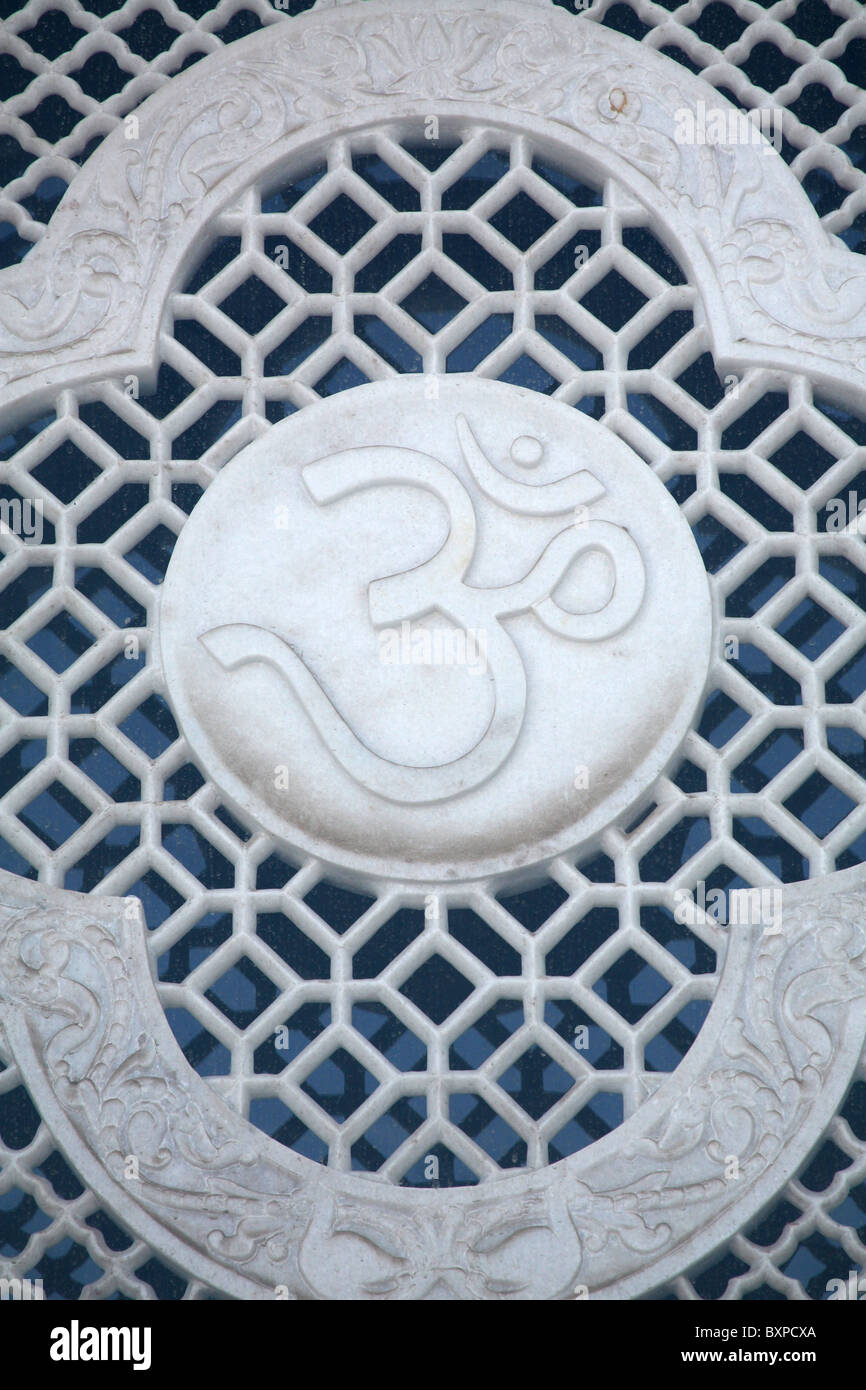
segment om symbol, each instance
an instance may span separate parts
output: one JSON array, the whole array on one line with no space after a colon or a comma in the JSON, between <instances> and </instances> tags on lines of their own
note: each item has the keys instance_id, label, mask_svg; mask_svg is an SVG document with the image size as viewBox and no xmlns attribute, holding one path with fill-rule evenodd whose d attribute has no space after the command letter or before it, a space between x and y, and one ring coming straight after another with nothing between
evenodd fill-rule
<instances>
[{"instance_id":1,"label":"om symbol","mask_svg":"<svg viewBox=\"0 0 866 1390\"><path fill-rule=\"evenodd\" d=\"M489 723L473 746L449 762L418 767L393 762L370 749L343 718L294 647L273 631L244 622L212 628L198 639L226 671L258 661L275 668L291 687L335 759L356 782L388 801L410 805L440 802L482 785L502 766L517 742L526 710L527 680L522 658L502 620L530 611L547 630L570 642L595 643L613 636L629 626L641 607L645 589L645 571L639 547L624 528L601 519L566 525L548 544L527 574L514 583L487 588L465 582L476 548L477 520L471 495L454 472L436 458L406 447L352 447L306 465L301 472L306 491L322 508L350 494L397 483L432 493L446 509L451 524L442 547L417 567L373 580L368 587L369 616L374 629L438 614L466 632L484 632L493 697ZM457 436L466 465L480 492L497 506L527 516L564 516L599 500L607 490L589 470L581 470L550 484L529 484L506 477L486 458L464 414L456 417ZM606 603L596 611L572 614L558 604L553 594L573 564L589 551L602 552L610 562L615 580ZM520 438L524 450L538 441Z\"/></svg>"}]
</instances>

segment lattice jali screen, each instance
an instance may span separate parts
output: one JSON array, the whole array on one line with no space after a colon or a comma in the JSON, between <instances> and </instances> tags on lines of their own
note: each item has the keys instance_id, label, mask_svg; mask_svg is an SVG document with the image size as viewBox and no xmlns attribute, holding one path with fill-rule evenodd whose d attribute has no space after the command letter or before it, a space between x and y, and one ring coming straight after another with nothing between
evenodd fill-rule
<instances>
[{"instance_id":1,"label":"lattice jali screen","mask_svg":"<svg viewBox=\"0 0 866 1390\"><path fill-rule=\"evenodd\" d=\"M797 375L750 369L737 381L717 376L700 297L629 193L520 133L444 121L435 141L406 124L330 143L318 159L250 191L220 214L165 310L158 374L131 392L122 380L58 394L53 411L5 439L4 496L42 501L46 526L38 547L3 536L7 625L0 685L9 720L1 738L3 867L57 886L143 900L160 997L185 1056L232 1107L284 1144L317 1161L415 1186L455 1185L560 1160L604 1135L639 1108L688 1051L712 1000L727 934L710 916L689 928L675 919L678 888L724 889L797 880L866 862L864 540L831 529L827 502L861 486L866 424ZM221 466L273 424L325 395L404 372L471 372L545 393L583 410L621 435L653 468L683 509L702 552L729 652L716 655L709 695L675 769L655 785L651 810L607 836L589 861L557 859L545 881L524 891L419 894L341 886L231 814L192 757L171 716L152 646L157 595L177 534ZM165 1270L82 1190L24 1099L14 1066L0 1076L0 1209L9 1220L4 1256L15 1274L49 1272L59 1291L86 1284L86 1296L199 1297L208 1291ZM866 1144L862 1072L822 1149L768 1218L735 1239L724 1259L674 1289L679 1297L815 1297L864 1255Z\"/></svg>"},{"instance_id":2,"label":"lattice jali screen","mask_svg":"<svg viewBox=\"0 0 866 1390\"><path fill-rule=\"evenodd\" d=\"M291 0L287 9L276 9L266 0L189 0L179 5L170 0L94 0L32 1L23 6L9 0L0 44L0 153L2 264L16 263L39 237L75 171L109 131L171 77L227 43L310 8L308 0ZM591 4L562 6L647 44L700 75L743 108L775 107L783 111L783 154L803 184L825 226L854 250L863 250L866 223L866 174L863 151L866 110L861 87L866 53L863 13L858 0L721 0L683 5L645 0L596 0Z\"/></svg>"},{"instance_id":3,"label":"lattice jali screen","mask_svg":"<svg viewBox=\"0 0 866 1390\"><path fill-rule=\"evenodd\" d=\"M694 317L696 295L621 189L602 192L549 163L524 140L481 130L427 144L378 136L354 148L336 141L323 163L227 212L213 224L211 245L168 306L159 375L136 401L117 382L63 401L56 417L9 462L8 483L25 497L39 487L55 539L39 556L68 557L73 582L33 592L35 550L20 547L22 614L10 627L4 690L21 715L37 718L7 757L13 781L3 809L10 868L41 872L59 886L142 897L163 1001L186 1055L244 1115L308 1157L424 1186L427 1156L438 1158L440 1183L472 1183L505 1167L554 1162L601 1136L630 1114L687 1050L710 1004L720 932L711 922L693 932L674 921L671 878L687 860L695 878L729 859L741 884L765 875L746 845L720 835L711 845L707 774L718 760L720 695L714 694L690 760L656 792L657 810L589 864L556 863L553 877L525 893L476 891L468 899L386 893L365 896L323 881L316 863L289 864L279 847L229 815L178 737L152 651L153 607L175 536L218 468L253 436L309 400L400 371L471 371L561 396L607 421L640 421L634 437L667 471L678 496L700 501L684 450L707 426L706 392L722 397ZM743 754L766 742L771 708L743 677L740 701L758 722ZM718 547L744 544L718 522L704 542ZM662 385L659 360L692 387ZM35 713L39 690L49 694L48 718ZM720 510L742 532L739 507Z\"/></svg>"}]
</instances>

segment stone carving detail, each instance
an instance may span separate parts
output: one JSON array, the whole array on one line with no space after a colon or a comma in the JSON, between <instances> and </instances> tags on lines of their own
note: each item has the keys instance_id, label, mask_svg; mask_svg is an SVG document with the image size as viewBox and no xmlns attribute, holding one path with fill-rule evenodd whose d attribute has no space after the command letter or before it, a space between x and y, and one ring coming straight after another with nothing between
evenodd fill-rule
<instances>
[{"instance_id":1,"label":"stone carving detail","mask_svg":"<svg viewBox=\"0 0 866 1390\"><path fill-rule=\"evenodd\" d=\"M771 928L743 927L731 945L721 988L707 1022L681 1069L617 1132L576 1156L540 1171L502 1177L477 1196L467 1189L407 1193L320 1168L265 1137L224 1107L180 1057L147 974L140 907L130 900L94 899L0 875L0 1018L22 1075L70 1160L129 1226L191 1273L230 1294L252 1297L433 1298L547 1298L572 1296L576 1280L593 1296L616 1298L648 1290L743 1225L797 1168L841 1096L866 1028L866 871L858 867L825 880L786 887L781 921ZM739 1179L724 1180L731 1154L739 1158Z\"/></svg>"},{"instance_id":2,"label":"stone carving detail","mask_svg":"<svg viewBox=\"0 0 866 1390\"><path fill-rule=\"evenodd\" d=\"M493 1180L482 1191L408 1192L320 1168L265 1138L229 1111L179 1054L149 977L139 905L71 894L0 874L0 1044L14 1057L45 1120L84 1181L160 1255L228 1295L265 1298L567 1298L579 1282L593 1297L622 1298L651 1290L745 1225L801 1164L839 1102L864 1038L866 871L857 869L787 889L781 932L744 928L732 935L722 986L701 1035L676 1073L616 1133L566 1162ZM77 381L151 368L163 305L182 259L216 209L320 137L325 123L414 122L435 107L579 142L589 161L610 169L661 220L692 268L711 325L718 363L803 365L859 389L866 364L866 275L861 262L824 233L795 178L763 145L686 145L676 139L677 114L707 99L729 111L721 97L660 56L534 0L418 5L417 0L332 5L320 2L313 14L240 42L175 82L139 109L137 134L109 138L71 187L44 240L21 267L0 275L0 394L5 402L30 400ZM468 481L504 511L541 521L601 500L606 486L589 467L531 485L498 470L471 411L453 414ZM641 552L621 526L601 519L591 537L608 543L623 584L596 613L567 614L549 586L528 602L533 618L572 641L597 641L641 620L646 571ZM312 460L304 481L323 514L339 503L341 482L328 481L328 466ZM406 570L374 580L369 595L406 597ZM723 1176L730 1155L740 1163L737 1183ZM476 594L508 590L503 582L476 586ZM364 447L342 449L349 469ZM573 535L560 548L577 559Z\"/></svg>"},{"instance_id":3,"label":"stone carving detail","mask_svg":"<svg viewBox=\"0 0 866 1390\"><path fill-rule=\"evenodd\" d=\"M344 1298L349 1288L353 1297L416 1300L446 1298L467 1300L521 1298L550 1299L569 1286L581 1264L580 1237L561 1192L542 1191L453 1205L444 1194L439 1213L407 1210L388 1203L341 1199L322 1204L302 1243L299 1262L310 1284L321 1297Z\"/></svg>"},{"instance_id":4,"label":"stone carving detail","mask_svg":"<svg viewBox=\"0 0 866 1390\"><path fill-rule=\"evenodd\" d=\"M734 112L720 96L670 61L617 34L527 0L501 0L494 8L476 0L456 10L449 0L422 7L401 3L325 6L288 24L253 35L209 59L143 105L134 140L117 130L90 161L60 206L47 236L23 264L0 278L0 381L12 400L29 377L40 387L90 376L99 355L110 358L114 372L145 369L152 359L162 305L178 260L214 209L315 133L316 124L338 116L346 122L425 115L433 102L455 111L467 106L494 119L540 118L579 136L590 157L613 162L610 168L663 218L689 255L705 301L720 358L734 351L761 360L793 361L792 348L834 363L852 383L861 384L866 360L866 274L857 258L823 231L800 185L766 144L685 144L676 139L678 120L710 97L715 107Z\"/></svg>"},{"instance_id":5,"label":"stone carving detail","mask_svg":"<svg viewBox=\"0 0 866 1390\"><path fill-rule=\"evenodd\" d=\"M654 1251L671 1245L685 1209L722 1209L737 1205L736 1184L757 1182L810 1126L810 1115L843 1038L831 1020L863 997L866 980L866 933L859 894L827 884L785 890L793 900L779 931L767 927L754 935L738 1006L723 1023L710 1062L695 1079L682 1077L679 1095L631 1151L626 1144L621 1161L613 1160L609 1189L612 1211L622 1204L620 1183L628 1172L633 1220L639 1223ZM593 1215L603 1192L590 1184L580 1209ZM725 1177L732 1160L736 1162L737 1182ZM850 873L836 876L851 883Z\"/></svg>"},{"instance_id":6,"label":"stone carving detail","mask_svg":"<svg viewBox=\"0 0 866 1390\"><path fill-rule=\"evenodd\" d=\"M378 796L404 804L436 802L472 789L493 776L512 750L520 734L526 706L526 673L520 652L501 620L529 611L551 631L571 641L596 642L618 634L634 619L644 595L645 572L639 548L624 528L606 520L560 530L521 580L489 588L463 583L476 555L477 520L471 497L456 475L434 456L409 449L376 445L342 451L305 466L301 472L308 494L322 507L367 490L399 484L434 494L448 512L448 531L444 545L420 565L374 581L367 588L371 621L378 630L440 612L456 624L465 649L477 633L484 636L484 658L492 680L493 714L485 730L469 750L439 765L411 767L388 759L369 749L333 705L293 644L266 628L245 623L223 625L203 633L198 639L226 670L261 661L276 670L294 690L323 740L348 774ZM538 515L570 513L587 498L597 499L607 491L587 469L540 488L503 478L485 456L462 413L456 421L464 460L474 476L484 475L490 496L500 490L509 496L508 511ZM571 567L587 552L602 553L610 562L614 576L609 596L599 609L573 614L560 606L554 592ZM542 442L526 435L525 442L542 450Z\"/></svg>"},{"instance_id":7,"label":"stone carving detail","mask_svg":"<svg viewBox=\"0 0 866 1390\"><path fill-rule=\"evenodd\" d=\"M49 359L53 365L63 348L77 358L99 356L131 346L127 337L170 243L200 205L203 197L217 187L228 172L286 131L285 102L278 85L253 67L238 64L220 87L219 100L209 99L202 110L201 92L194 89L172 107L168 122L140 141L115 141L108 179L85 180L72 208L63 208L72 224L55 249L40 247L34 256L47 273L36 284L28 264L5 276L0 289L0 349L5 360L7 379L26 374Z\"/></svg>"},{"instance_id":8,"label":"stone carving detail","mask_svg":"<svg viewBox=\"0 0 866 1390\"><path fill-rule=\"evenodd\" d=\"M164 1025L152 1033L130 975L130 956L136 957L141 979L148 975L142 940L143 925L137 901L95 901L65 893L46 893L4 873L0 901L0 998L34 1039L33 1019L42 1026L40 1056L57 1103L83 1142L96 1153L107 1177L134 1194L144 1209L181 1226L193 1246L240 1269L263 1270L284 1265L288 1250L312 1214L298 1182L268 1163L262 1169L256 1150L256 1132L239 1129L236 1116L222 1116L208 1089L188 1067Z\"/></svg>"},{"instance_id":9,"label":"stone carving detail","mask_svg":"<svg viewBox=\"0 0 866 1390\"><path fill-rule=\"evenodd\" d=\"M495 381L442 377L434 399L416 377L404 376L309 406L236 455L202 499L173 552L162 593L159 637L168 695L185 736L240 815L251 816L291 847L372 876L454 882L548 859L558 844L569 850L642 797L678 747L705 687L712 626L707 580L694 539L673 499L635 453L604 427L566 406Z\"/></svg>"}]
</instances>

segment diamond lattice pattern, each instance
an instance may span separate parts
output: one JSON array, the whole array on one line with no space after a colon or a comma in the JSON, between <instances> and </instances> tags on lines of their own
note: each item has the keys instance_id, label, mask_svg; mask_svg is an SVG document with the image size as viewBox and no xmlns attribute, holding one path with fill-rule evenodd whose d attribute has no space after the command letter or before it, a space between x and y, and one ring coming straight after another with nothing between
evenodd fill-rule
<instances>
[{"instance_id":1,"label":"diamond lattice pattern","mask_svg":"<svg viewBox=\"0 0 866 1390\"><path fill-rule=\"evenodd\" d=\"M434 141L377 135L331 145L327 160L247 196L213 223L210 244L166 311L158 375L149 383L112 382L56 400L56 412L7 438L6 493L44 504L42 545L3 537L9 625L0 688L9 715L3 736L5 865L64 887L141 897L166 1013L189 1060L251 1121L308 1157L411 1184L426 1182L424 1158L438 1155L440 1182L474 1183L503 1169L555 1162L607 1133L646 1099L689 1049L710 1004L726 932L711 915L688 927L675 920L677 888L729 889L805 877L862 861L866 842L862 537L832 531L829 499L857 487L865 425L794 378L754 371L723 383L715 373L698 297L637 206L613 183L600 190L554 163L524 137L458 129ZM288 413L352 385L405 372L471 371L545 392L601 420L633 445L682 505L704 556L725 641L714 663L711 691L678 769L654 787L654 804L638 822L609 831L591 862L555 861L545 881L521 893L367 897L323 881L315 863L290 862L275 843L233 817L190 757L167 705L152 647L154 602L176 537L202 492L229 457Z\"/></svg>"}]
</instances>

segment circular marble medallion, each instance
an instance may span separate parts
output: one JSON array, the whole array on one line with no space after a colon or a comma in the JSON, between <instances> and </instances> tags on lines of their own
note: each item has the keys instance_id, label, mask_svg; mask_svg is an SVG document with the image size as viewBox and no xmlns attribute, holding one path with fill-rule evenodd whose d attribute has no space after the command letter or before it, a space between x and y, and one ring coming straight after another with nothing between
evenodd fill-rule
<instances>
[{"instance_id":1,"label":"circular marble medallion","mask_svg":"<svg viewBox=\"0 0 866 1390\"><path fill-rule=\"evenodd\" d=\"M345 872L428 883L527 872L557 854L584 845L622 813L635 809L675 756L704 690L710 657L711 605L704 567L687 522L653 470L617 436L579 411L537 393L474 377L406 377L353 389L306 408L245 448L225 467L194 510L173 553L161 599L160 644L171 703L194 753L232 806L288 845Z\"/></svg>"}]
</instances>

